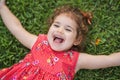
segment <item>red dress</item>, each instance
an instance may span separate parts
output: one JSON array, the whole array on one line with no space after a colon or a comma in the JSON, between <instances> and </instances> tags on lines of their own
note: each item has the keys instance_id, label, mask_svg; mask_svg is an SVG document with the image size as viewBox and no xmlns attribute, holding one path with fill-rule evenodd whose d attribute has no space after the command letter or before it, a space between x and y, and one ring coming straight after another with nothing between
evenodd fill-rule
<instances>
[{"instance_id":1,"label":"red dress","mask_svg":"<svg viewBox=\"0 0 120 80\"><path fill-rule=\"evenodd\" d=\"M47 40L47 36L45 35L39 35L37 40L31 50L29 54L27 54L25 58L18 63L17 63L11 67L9 68L7 68L0 70L0 80L73 80L75 72L75 70L74 72L76 64L78 57L79 53L71 50L70 50L66 52L58 52L54 51L51 49Z\"/></svg>"}]
</instances>

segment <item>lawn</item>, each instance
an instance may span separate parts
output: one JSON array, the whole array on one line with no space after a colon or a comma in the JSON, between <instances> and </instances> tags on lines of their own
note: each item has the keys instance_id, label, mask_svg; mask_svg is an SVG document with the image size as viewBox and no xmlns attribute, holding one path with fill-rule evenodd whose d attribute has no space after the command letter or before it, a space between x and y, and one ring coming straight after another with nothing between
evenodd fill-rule
<instances>
[{"instance_id":1,"label":"lawn","mask_svg":"<svg viewBox=\"0 0 120 80\"><path fill-rule=\"evenodd\" d=\"M85 48L84 52L87 52L88 54L92 54L96 55L103 54L107 55L112 53L120 51L120 0L7 0L7 4L12 12L18 17L25 29L32 33L37 35L40 33L47 33L47 25L46 23L48 18L52 13L55 8L62 5L67 4L69 4L78 7L82 10L92 12L93 16L92 24L93 25L89 26L89 31L87 37L86 43L85 44ZM30 51L17 41L7 29L0 18L0 68L7 67L8 67L16 63L26 55L26 54ZM76 75L74 80L120 80L120 67L114 67L112 68L103 69L95 70L82 70L78 71Z\"/></svg>"}]
</instances>

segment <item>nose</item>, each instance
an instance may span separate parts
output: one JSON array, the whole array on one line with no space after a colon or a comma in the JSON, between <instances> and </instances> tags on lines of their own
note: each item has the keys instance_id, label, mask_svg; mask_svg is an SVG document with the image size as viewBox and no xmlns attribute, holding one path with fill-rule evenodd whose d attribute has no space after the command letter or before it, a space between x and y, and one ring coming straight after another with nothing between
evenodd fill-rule
<instances>
[{"instance_id":1,"label":"nose","mask_svg":"<svg viewBox=\"0 0 120 80\"><path fill-rule=\"evenodd\" d=\"M57 31L60 33L63 33L64 31L63 27L59 27Z\"/></svg>"}]
</instances>

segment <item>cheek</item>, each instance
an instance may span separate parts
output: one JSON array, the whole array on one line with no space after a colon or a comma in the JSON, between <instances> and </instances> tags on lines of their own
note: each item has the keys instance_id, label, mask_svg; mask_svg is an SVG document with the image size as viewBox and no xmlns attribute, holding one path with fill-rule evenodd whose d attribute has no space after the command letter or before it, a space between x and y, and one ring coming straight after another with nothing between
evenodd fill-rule
<instances>
[{"instance_id":1,"label":"cheek","mask_svg":"<svg viewBox=\"0 0 120 80\"><path fill-rule=\"evenodd\" d=\"M55 31L56 28L53 26L51 26L49 30L50 31Z\"/></svg>"},{"instance_id":2,"label":"cheek","mask_svg":"<svg viewBox=\"0 0 120 80\"><path fill-rule=\"evenodd\" d=\"M48 31L49 34L51 32L55 30L51 27L50 27Z\"/></svg>"},{"instance_id":3,"label":"cheek","mask_svg":"<svg viewBox=\"0 0 120 80\"><path fill-rule=\"evenodd\" d=\"M77 36L77 32L75 31L72 33L72 37L76 39Z\"/></svg>"},{"instance_id":4,"label":"cheek","mask_svg":"<svg viewBox=\"0 0 120 80\"><path fill-rule=\"evenodd\" d=\"M76 39L76 33L72 33L67 35L69 36L68 39L68 40L73 41L77 40Z\"/></svg>"}]
</instances>

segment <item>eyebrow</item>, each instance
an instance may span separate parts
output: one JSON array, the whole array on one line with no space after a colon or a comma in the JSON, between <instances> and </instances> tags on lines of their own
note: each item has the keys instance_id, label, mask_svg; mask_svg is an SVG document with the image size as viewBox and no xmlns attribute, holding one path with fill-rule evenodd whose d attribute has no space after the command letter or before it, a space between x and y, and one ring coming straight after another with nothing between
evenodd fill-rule
<instances>
[{"instance_id":1,"label":"eyebrow","mask_svg":"<svg viewBox=\"0 0 120 80\"><path fill-rule=\"evenodd\" d=\"M68 25L65 25L65 26L70 28L72 29L74 28ZM60 22L56 22L58 21L54 22L55 23L60 24Z\"/></svg>"},{"instance_id":2,"label":"eyebrow","mask_svg":"<svg viewBox=\"0 0 120 80\"><path fill-rule=\"evenodd\" d=\"M53 22L59 24L61 23L59 22Z\"/></svg>"}]
</instances>

